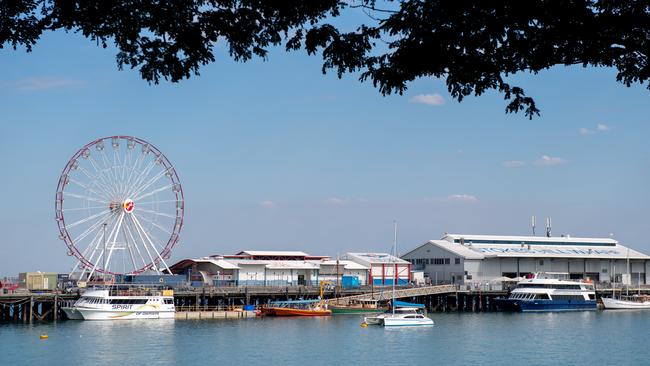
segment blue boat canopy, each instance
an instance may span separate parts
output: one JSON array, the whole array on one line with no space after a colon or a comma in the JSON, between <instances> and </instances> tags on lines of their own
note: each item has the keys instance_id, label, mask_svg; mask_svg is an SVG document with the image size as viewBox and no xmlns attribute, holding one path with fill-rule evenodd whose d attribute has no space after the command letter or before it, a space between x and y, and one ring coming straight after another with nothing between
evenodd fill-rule
<instances>
[{"instance_id":1,"label":"blue boat canopy","mask_svg":"<svg viewBox=\"0 0 650 366\"><path fill-rule=\"evenodd\" d=\"M316 299L314 300L294 300L276 301L272 301L267 304L278 306L293 304L305 304L316 303L320 301L321 300Z\"/></svg>"},{"instance_id":2,"label":"blue boat canopy","mask_svg":"<svg viewBox=\"0 0 650 366\"><path fill-rule=\"evenodd\" d=\"M407 302L399 301L396 300L394 303L395 307L413 307L422 309L426 308L424 304L411 303Z\"/></svg>"}]
</instances>

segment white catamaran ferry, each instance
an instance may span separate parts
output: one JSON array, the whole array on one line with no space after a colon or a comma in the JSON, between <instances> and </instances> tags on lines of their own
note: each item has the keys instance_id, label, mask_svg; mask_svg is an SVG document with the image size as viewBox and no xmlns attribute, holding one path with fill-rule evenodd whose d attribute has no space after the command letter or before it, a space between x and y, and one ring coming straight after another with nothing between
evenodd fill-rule
<instances>
[{"instance_id":1,"label":"white catamaran ferry","mask_svg":"<svg viewBox=\"0 0 650 366\"><path fill-rule=\"evenodd\" d=\"M525 279L519 282L508 298L496 299L498 307L503 310L513 310L525 312L538 311L566 311L589 310L597 310L594 285L592 283L561 279L551 274L537 274L532 278Z\"/></svg>"},{"instance_id":2,"label":"white catamaran ferry","mask_svg":"<svg viewBox=\"0 0 650 366\"><path fill-rule=\"evenodd\" d=\"M113 286L109 287L92 288L85 291L80 299L71 307L62 307L69 319L84 320L116 320L139 319L153 319L174 318L175 310L172 290L160 290L141 288L130 288L122 286Z\"/></svg>"}]
</instances>

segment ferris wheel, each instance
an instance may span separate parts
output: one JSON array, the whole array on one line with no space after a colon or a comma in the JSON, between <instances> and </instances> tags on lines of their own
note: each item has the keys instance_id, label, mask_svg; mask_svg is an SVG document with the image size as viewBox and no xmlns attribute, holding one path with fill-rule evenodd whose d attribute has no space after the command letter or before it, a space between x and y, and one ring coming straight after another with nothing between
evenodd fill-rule
<instances>
[{"instance_id":1,"label":"ferris wheel","mask_svg":"<svg viewBox=\"0 0 650 366\"><path fill-rule=\"evenodd\" d=\"M68 254L79 259L71 273L71 277L81 280L90 279L98 273L110 275L121 274L137 274L145 272L161 273L164 269L170 273L167 263L173 247L179 240L179 233L183 225L184 207L183 191L176 171L169 161L156 147L141 139L129 136L114 136L98 139L84 146L75 153L63 169L57 188L55 202L56 219L59 230L59 237L67 246Z\"/></svg>"}]
</instances>

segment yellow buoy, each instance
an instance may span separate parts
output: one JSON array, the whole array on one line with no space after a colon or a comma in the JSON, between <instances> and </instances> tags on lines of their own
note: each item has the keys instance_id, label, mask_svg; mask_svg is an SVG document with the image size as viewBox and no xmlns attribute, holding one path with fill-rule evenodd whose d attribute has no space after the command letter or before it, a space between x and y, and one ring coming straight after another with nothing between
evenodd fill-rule
<instances>
[{"instance_id":1,"label":"yellow buoy","mask_svg":"<svg viewBox=\"0 0 650 366\"><path fill-rule=\"evenodd\" d=\"M365 328L366 326L367 328L368 324L364 322L360 324L360 326Z\"/></svg>"},{"instance_id":2,"label":"yellow buoy","mask_svg":"<svg viewBox=\"0 0 650 366\"><path fill-rule=\"evenodd\" d=\"M44 339L48 339L50 337L46 334L41 334L39 338L42 340Z\"/></svg>"}]
</instances>

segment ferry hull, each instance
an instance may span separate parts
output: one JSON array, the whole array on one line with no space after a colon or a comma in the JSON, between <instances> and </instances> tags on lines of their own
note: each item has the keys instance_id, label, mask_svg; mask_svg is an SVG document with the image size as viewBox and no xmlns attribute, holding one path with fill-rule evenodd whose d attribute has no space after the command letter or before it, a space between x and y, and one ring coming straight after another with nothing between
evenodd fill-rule
<instances>
[{"instance_id":1,"label":"ferry hull","mask_svg":"<svg viewBox=\"0 0 650 366\"><path fill-rule=\"evenodd\" d=\"M617 299L609 298L602 298L603 305L605 309L650 309L650 302L646 301L642 302L629 301Z\"/></svg>"},{"instance_id":2,"label":"ferry hull","mask_svg":"<svg viewBox=\"0 0 650 366\"><path fill-rule=\"evenodd\" d=\"M72 307L62 307L61 309L63 310L69 320L84 320L83 316L76 308Z\"/></svg>"},{"instance_id":3,"label":"ferry hull","mask_svg":"<svg viewBox=\"0 0 650 366\"><path fill-rule=\"evenodd\" d=\"M122 320L145 319L175 319L175 311L152 311L148 310L136 311L115 311L107 310L85 309L77 309L78 312L82 314L84 320Z\"/></svg>"},{"instance_id":4,"label":"ferry hull","mask_svg":"<svg viewBox=\"0 0 650 366\"><path fill-rule=\"evenodd\" d=\"M542 300L527 301L523 300L503 299L499 299L496 306L501 310L509 311L532 312L545 312L568 311L582 311L597 310L596 300L582 301L562 301L550 300L546 301Z\"/></svg>"}]
</instances>

